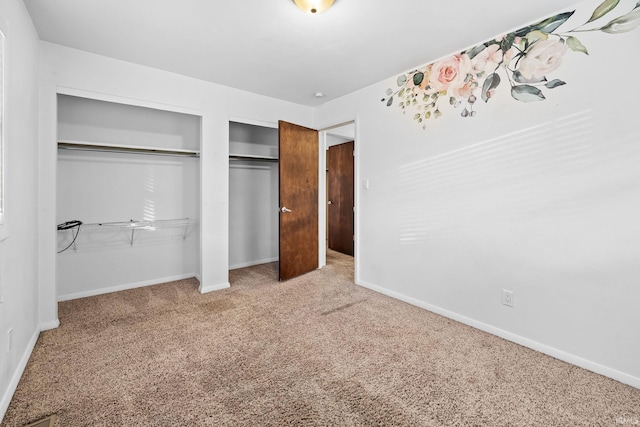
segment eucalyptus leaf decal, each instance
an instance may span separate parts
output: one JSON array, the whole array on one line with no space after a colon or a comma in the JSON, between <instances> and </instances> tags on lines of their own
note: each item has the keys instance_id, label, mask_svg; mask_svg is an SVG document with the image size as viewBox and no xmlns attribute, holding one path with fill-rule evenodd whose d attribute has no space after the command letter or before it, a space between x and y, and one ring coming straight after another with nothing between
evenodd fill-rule
<instances>
[{"instance_id":1,"label":"eucalyptus leaf decal","mask_svg":"<svg viewBox=\"0 0 640 427\"><path fill-rule=\"evenodd\" d=\"M606 0L596 8L591 17L587 22L588 23L592 22L602 17L611 11L619 4L620 0Z\"/></svg>"},{"instance_id":2,"label":"eucalyptus leaf decal","mask_svg":"<svg viewBox=\"0 0 640 427\"><path fill-rule=\"evenodd\" d=\"M636 7L633 11L627 14L613 20L600 29L604 32L612 34L617 34L626 32L630 31L634 29L640 25L640 8Z\"/></svg>"},{"instance_id":3,"label":"eucalyptus leaf decal","mask_svg":"<svg viewBox=\"0 0 640 427\"><path fill-rule=\"evenodd\" d=\"M590 23L610 14L618 8L621 0L605 0L596 7L588 21L574 29L556 31L574 16L575 10L558 14L500 37L488 41L449 57L398 76L396 82L399 87L395 90L387 89L383 102L390 106L399 98L398 107L404 111L409 110L413 118L425 128L425 122L442 116L444 109L459 109L461 117L470 118L477 115L475 108L478 97L488 104L491 99L502 93L498 88L504 80L509 84L512 98L523 103L539 102L546 99L543 90L552 90L568 84L563 80L549 77L560 67L567 51L589 54L587 47L576 37L575 33L598 32L617 34L631 31L640 26L640 0L637 1L634 9L610 20L606 25L595 28Z\"/></svg>"},{"instance_id":4,"label":"eucalyptus leaf decal","mask_svg":"<svg viewBox=\"0 0 640 427\"><path fill-rule=\"evenodd\" d=\"M512 76L515 81L519 83L537 83L544 82L547 80L545 76L539 77L526 78L519 70L515 70L517 71L514 71Z\"/></svg>"},{"instance_id":5,"label":"eucalyptus leaf decal","mask_svg":"<svg viewBox=\"0 0 640 427\"><path fill-rule=\"evenodd\" d=\"M467 53L470 59L474 59L475 57L489 46L489 43L487 42L474 47L475 48L470 49Z\"/></svg>"},{"instance_id":6,"label":"eucalyptus leaf decal","mask_svg":"<svg viewBox=\"0 0 640 427\"><path fill-rule=\"evenodd\" d=\"M547 40L549 36L548 34L543 32L539 30L536 30L532 31L526 35L527 40L531 43L535 42L539 40Z\"/></svg>"},{"instance_id":7,"label":"eucalyptus leaf decal","mask_svg":"<svg viewBox=\"0 0 640 427\"><path fill-rule=\"evenodd\" d=\"M572 11L557 15L543 22L539 30L545 33L550 34L552 33L568 20L576 11Z\"/></svg>"},{"instance_id":8,"label":"eucalyptus leaf decal","mask_svg":"<svg viewBox=\"0 0 640 427\"><path fill-rule=\"evenodd\" d=\"M588 55L588 51L586 47L575 37L573 36L568 36L566 40L567 45L571 50L584 53Z\"/></svg>"},{"instance_id":9,"label":"eucalyptus leaf decal","mask_svg":"<svg viewBox=\"0 0 640 427\"><path fill-rule=\"evenodd\" d=\"M555 80L550 81L545 84L545 88L546 87L550 89L554 89L555 88L566 84L567 83L563 81L558 79L553 79Z\"/></svg>"},{"instance_id":10,"label":"eucalyptus leaf decal","mask_svg":"<svg viewBox=\"0 0 640 427\"><path fill-rule=\"evenodd\" d=\"M507 52L512 47L516 37L515 34L507 34L503 39L500 44L501 49L503 52Z\"/></svg>"},{"instance_id":11,"label":"eucalyptus leaf decal","mask_svg":"<svg viewBox=\"0 0 640 427\"><path fill-rule=\"evenodd\" d=\"M567 21L576 11L571 11L556 15L542 21L537 24L525 27L513 33L518 37L525 37L529 33L536 30L541 31L547 34L551 34L559 27Z\"/></svg>"},{"instance_id":12,"label":"eucalyptus leaf decal","mask_svg":"<svg viewBox=\"0 0 640 427\"><path fill-rule=\"evenodd\" d=\"M519 85L517 86L513 86L511 92L513 98L519 101L526 102L530 102L541 101L545 99L545 98L542 92L539 88L529 85Z\"/></svg>"},{"instance_id":13,"label":"eucalyptus leaf decal","mask_svg":"<svg viewBox=\"0 0 640 427\"><path fill-rule=\"evenodd\" d=\"M492 73L486 78L482 88L482 92L481 96L484 102L488 102L488 101L493 95L493 91L497 88L501 81L500 76L496 73Z\"/></svg>"},{"instance_id":14,"label":"eucalyptus leaf decal","mask_svg":"<svg viewBox=\"0 0 640 427\"><path fill-rule=\"evenodd\" d=\"M424 79L424 73L420 72L416 72L413 77L413 81L414 85L418 86L421 85Z\"/></svg>"}]
</instances>

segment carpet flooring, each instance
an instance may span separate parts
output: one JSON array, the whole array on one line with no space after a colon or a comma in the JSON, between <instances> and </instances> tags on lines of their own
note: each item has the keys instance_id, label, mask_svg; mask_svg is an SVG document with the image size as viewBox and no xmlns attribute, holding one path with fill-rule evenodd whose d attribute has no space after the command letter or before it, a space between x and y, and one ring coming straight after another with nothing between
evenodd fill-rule
<instances>
[{"instance_id":1,"label":"carpet flooring","mask_svg":"<svg viewBox=\"0 0 640 427\"><path fill-rule=\"evenodd\" d=\"M57 426L605 426L640 425L640 391L429 312L354 285L352 258L330 251L326 268L283 283L276 282L275 263L231 271L231 289L199 295L196 280L186 280L59 303L60 328L41 334L2 424L20 427L55 413Z\"/></svg>"}]
</instances>

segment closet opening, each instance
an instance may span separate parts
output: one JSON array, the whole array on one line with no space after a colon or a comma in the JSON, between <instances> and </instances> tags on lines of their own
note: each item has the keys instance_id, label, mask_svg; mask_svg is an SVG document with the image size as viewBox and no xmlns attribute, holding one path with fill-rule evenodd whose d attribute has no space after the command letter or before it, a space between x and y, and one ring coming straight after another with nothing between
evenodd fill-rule
<instances>
[{"instance_id":1,"label":"closet opening","mask_svg":"<svg viewBox=\"0 0 640 427\"><path fill-rule=\"evenodd\" d=\"M279 131L275 124L230 120L229 125L229 271L257 265L271 265L268 270L277 276L279 269L280 242L279 227L283 214L279 205L280 175L282 167L279 150ZM357 189L355 185L357 173L355 158L356 147L355 122L348 122L317 132L316 160L318 181L313 191L317 200L317 241L314 237L318 267L323 267L334 253L350 257L356 271L357 248L355 208L357 204ZM341 194L339 199L330 194L328 163L333 160L327 157L335 151L341 151L341 163L349 167L334 180L347 194ZM337 230L343 242L338 247L329 233ZM330 212L332 208L339 208L341 213Z\"/></svg>"},{"instance_id":2,"label":"closet opening","mask_svg":"<svg viewBox=\"0 0 640 427\"><path fill-rule=\"evenodd\" d=\"M273 263L274 274L277 275L278 268L276 264L279 256L278 227L279 214L278 209L278 187L279 183L278 162L278 128L265 125L259 125L230 121L229 126L229 269L232 270L256 265Z\"/></svg>"},{"instance_id":3,"label":"closet opening","mask_svg":"<svg viewBox=\"0 0 640 427\"><path fill-rule=\"evenodd\" d=\"M190 278L196 285L200 274L200 169L201 117L197 115L58 93L57 103L58 148L56 194L57 251L56 260L57 301L67 300Z\"/></svg>"}]
</instances>

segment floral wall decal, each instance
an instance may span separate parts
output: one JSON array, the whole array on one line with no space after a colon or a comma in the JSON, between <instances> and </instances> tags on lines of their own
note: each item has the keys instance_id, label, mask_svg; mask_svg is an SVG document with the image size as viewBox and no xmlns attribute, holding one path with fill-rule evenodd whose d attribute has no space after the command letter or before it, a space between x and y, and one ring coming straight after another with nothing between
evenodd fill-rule
<instances>
[{"instance_id":1,"label":"floral wall decal","mask_svg":"<svg viewBox=\"0 0 640 427\"><path fill-rule=\"evenodd\" d=\"M616 10L621 0L605 0L594 11L588 21L579 27L564 31L557 31L574 14L576 10L555 15L536 24L530 25L447 58L399 76L397 80L397 90L387 89L386 95L382 100L388 107L396 103L405 113L408 107L415 111L414 120L422 124L425 120L441 117L441 108L447 105L460 109L462 118L476 116L474 105L480 99L486 103L494 96L499 85L506 81L510 86L511 97L520 102L535 102L545 100L544 92L566 84L562 79L549 80L547 76L559 68L567 51L589 54L587 49L575 34L596 31L612 34L628 32L640 26L640 0L631 11L619 15L605 24L597 26L605 16Z\"/></svg>"}]
</instances>

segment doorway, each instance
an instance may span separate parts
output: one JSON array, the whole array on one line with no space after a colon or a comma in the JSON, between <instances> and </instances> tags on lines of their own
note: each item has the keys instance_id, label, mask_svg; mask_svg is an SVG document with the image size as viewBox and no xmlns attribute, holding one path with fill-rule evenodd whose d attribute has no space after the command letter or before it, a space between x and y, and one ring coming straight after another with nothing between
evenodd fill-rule
<instances>
[{"instance_id":1,"label":"doorway","mask_svg":"<svg viewBox=\"0 0 640 427\"><path fill-rule=\"evenodd\" d=\"M354 201L354 141L349 141L329 145L327 149L326 171L327 181L327 248L347 255L354 256L354 212L355 208Z\"/></svg>"},{"instance_id":2,"label":"doorway","mask_svg":"<svg viewBox=\"0 0 640 427\"><path fill-rule=\"evenodd\" d=\"M341 255L345 254L353 258L354 268L356 274L358 255L357 234L358 223L356 214L358 205L357 172L357 141L355 121L351 121L323 129L320 133L320 138L325 154L322 159L324 163L324 173L323 179L325 187L322 189L325 207L322 213L324 217L321 225L325 236L322 249L324 253L321 265L331 261L337 253Z\"/></svg>"}]
</instances>

